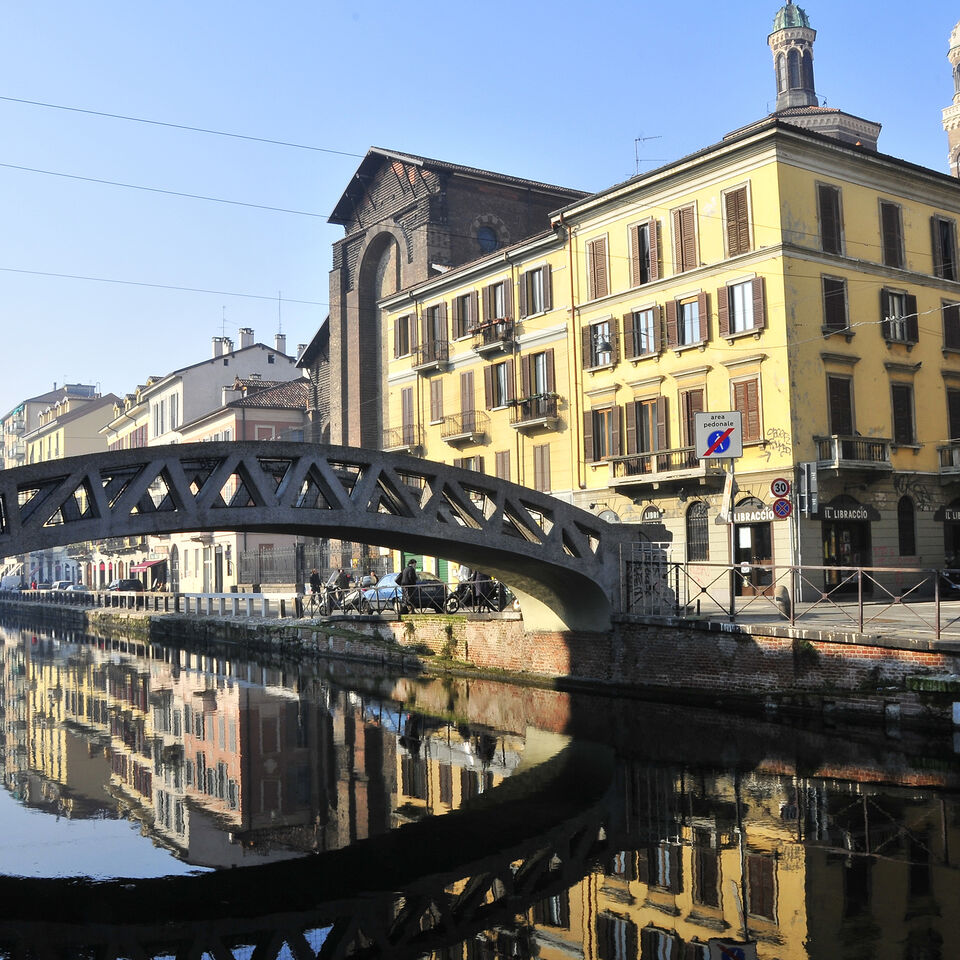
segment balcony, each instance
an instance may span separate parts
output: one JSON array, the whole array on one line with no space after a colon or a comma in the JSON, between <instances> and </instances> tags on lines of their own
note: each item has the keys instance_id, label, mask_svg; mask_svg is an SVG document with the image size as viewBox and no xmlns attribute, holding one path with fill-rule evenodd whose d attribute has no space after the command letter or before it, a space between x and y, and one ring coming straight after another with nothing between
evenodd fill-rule
<instances>
[{"instance_id":1,"label":"balcony","mask_svg":"<svg viewBox=\"0 0 960 960\"><path fill-rule=\"evenodd\" d=\"M817 447L817 469L826 469L875 472L880 471L893 471L890 454L891 440L856 436L835 436L813 437Z\"/></svg>"},{"instance_id":2,"label":"balcony","mask_svg":"<svg viewBox=\"0 0 960 960\"><path fill-rule=\"evenodd\" d=\"M21 417L17 418L13 418L7 422L7 432L12 434L19 435L23 434L25 430L25 419Z\"/></svg>"},{"instance_id":3,"label":"balcony","mask_svg":"<svg viewBox=\"0 0 960 960\"><path fill-rule=\"evenodd\" d=\"M953 479L960 476L960 442L955 442L937 447L939 466L939 474L942 479L947 478Z\"/></svg>"},{"instance_id":4,"label":"balcony","mask_svg":"<svg viewBox=\"0 0 960 960\"><path fill-rule=\"evenodd\" d=\"M441 340L429 340L420 345L415 352L412 361L412 369L418 372L425 372L439 369L447 364L449 359L449 344L447 339Z\"/></svg>"},{"instance_id":5,"label":"balcony","mask_svg":"<svg viewBox=\"0 0 960 960\"><path fill-rule=\"evenodd\" d=\"M718 460L711 458L702 460L697 457L693 446L634 454L610 459L610 473L609 486L615 487L645 485L658 486L664 483L688 480L702 480L712 477L722 478L725 474L723 464Z\"/></svg>"},{"instance_id":6,"label":"balcony","mask_svg":"<svg viewBox=\"0 0 960 960\"><path fill-rule=\"evenodd\" d=\"M419 425L413 424L405 424L398 427L384 429L382 449L386 452L412 453L422 447L422 435Z\"/></svg>"},{"instance_id":7,"label":"balcony","mask_svg":"<svg viewBox=\"0 0 960 960\"><path fill-rule=\"evenodd\" d=\"M483 435L489 422L489 416L483 411L472 410L443 417L441 435L444 441L453 445L469 442L478 442Z\"/></svg>"},{"instance_id":8,"label":"balcony","mask_svg":"<svg viewBox=\"0 0 960 960\"><path fill-rule=\"evenodd\" d=\"M558 419L558 410L559 398L554 394L540 394L517 401L511 412L510 422L513 427L517 429L540 427L551 428L555 427Z\"/></svg>"},{"instance_id":9,"label":"balcony","mask_svg":"<svg viewBox=\"0 0 960 960\"><path fill-rule=\"evenodd\" d=\"M477 353L484 354L509 349L514 341L514 322L508 318L502 318L492 321L486 322L473 329L474 338L473 348Z\"/></svg>"}]
</instances>

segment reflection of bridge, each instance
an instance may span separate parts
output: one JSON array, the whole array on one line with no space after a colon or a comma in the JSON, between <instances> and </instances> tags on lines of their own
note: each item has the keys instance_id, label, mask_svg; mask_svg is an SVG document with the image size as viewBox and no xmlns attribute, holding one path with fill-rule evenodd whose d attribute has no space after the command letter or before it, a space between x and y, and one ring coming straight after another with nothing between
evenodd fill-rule
<instances>
[{"instance_id":1,"label":"reflection of bridge","mask_svg":"<svg viewBox=\"0 0 960 960\"><path fill-rule=\"evenodd\" d=\"M61 545L117 537L188 531L267 531L350 540L443 557L484 570L508 584L520 600L528 630L602 630L609 627L611 609L620 609L620 547L630 538L627 530L545 494L496 478L408 456L354 448L269 441L170 445L53 460L0 472L0 557Z\"/></svg>"},{"instance_id":2,"label":"reflection of bridge","mask_svg":"<svg viewBox=\"0 0 960 960\"><path fill-rule=\"evenodd\" d=\"M461 941L500 922L512 922L518 912L573 885L589 871L615 831L613 804L614 763L611 750L530 730L521 768L502 784L455 812L411 824L348 848L286 862L187 877L97 882L0 877L0 948L6 956L95 957L107 960L124 957L253 957L257 958L414 957ZM531 811L536 811L536 833L531 830Z\"/></svg>"}]
</instances>

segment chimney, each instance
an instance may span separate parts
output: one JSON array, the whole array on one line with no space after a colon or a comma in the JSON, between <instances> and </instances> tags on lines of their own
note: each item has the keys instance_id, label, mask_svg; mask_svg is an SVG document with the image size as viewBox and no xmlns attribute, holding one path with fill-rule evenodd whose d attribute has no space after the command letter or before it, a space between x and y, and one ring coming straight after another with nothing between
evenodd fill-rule
<instances>
[{"instance_id":1,"label":"chimney","mask_svg":"<svg viewBox=\"0 0 960 960\"><path fill-rule=\"evenodd\" d=\"M283 334L278 332L275 336L275 347L276 351L282 354L286 354L286 336Z\"/></svg>"},{"instance_id":2,"label":"chimney","mask_svg":"<svg viewBox=\"0 0 960 960\"><path fill-rule=\"evenodd\" d=\"M242 396L242 391L235 386L222 386L222 406L226 406L230 402L239 398Z\"/></svg>"},{"instance_id":3,"label":"chimney","mask_svg":"<svg viewBox=\"0 0 960 960\"><path fill-rule=\"evenodd\" d=\"M245 327L239 329L240 340L239 342L240 350L251 346L254 344L254 333L253 328Z\"/></svg>"},{"instance_id":4,"label":"chimney","mask_svg":"<svg viewBox=\"0 0 960 960\"><path fill-rule=\"evenodd\" d=\"M215 358L222 356L224 349L224 338L218 337L212 337L212 357Z\"/></svg>"},{"instance_id":5,"label":"chimney","mask_svg":"<svg viewBox=\"0 0 960 960\"><path fill-rule=\"evenodd\" d=\"M297 352L296 357L298 361L301 359L308 345L304 343L299 343L297 346Z\"/></svg>"}]
</instances>

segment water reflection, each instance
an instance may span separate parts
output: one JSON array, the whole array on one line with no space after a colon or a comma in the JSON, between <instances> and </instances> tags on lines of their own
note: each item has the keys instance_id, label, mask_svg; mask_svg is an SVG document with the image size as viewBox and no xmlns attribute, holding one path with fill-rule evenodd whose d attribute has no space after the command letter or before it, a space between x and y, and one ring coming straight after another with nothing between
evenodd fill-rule
<instances>
[{"instance_id":1,"label":"water reflection","mask_svg":"<svg viewBox=\"0 0 960 960\"><path fill-rule=\"evenodd\" d=\"M147 875L145 848L166 850L166 865L204 873L131 890L100 885L74 912L91 924L104 901L127 926L115 938L143 956L321 957L556 958L711 960L720 957L941 960L960 954L960 876L954 862L960 839L960 770L949 742L782 727L699 710L470 681L384 676L374 668L261 663L181 650L41 637L8 630L3 636L4 781L11 801L43 818L52 836L63 823L131 823L137 846L117 855L113 875ZM0 883L0 945L24 941L32 894ZM110 960L102 924L57 935ZM53 845L60 875L78 871L68 840ZM7 845L18 835L0 803ZM238 865L260 865L260 870L220 871Z\"/></svg>"}]
</instances>

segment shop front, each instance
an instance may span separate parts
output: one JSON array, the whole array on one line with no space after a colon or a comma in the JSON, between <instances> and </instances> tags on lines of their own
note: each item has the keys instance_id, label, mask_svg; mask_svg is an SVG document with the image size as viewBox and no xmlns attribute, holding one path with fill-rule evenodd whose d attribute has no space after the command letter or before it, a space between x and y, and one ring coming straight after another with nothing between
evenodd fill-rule
<instances>
[{"instance_id":1,"label":"shop front","mask_svg":"<svg viewBox=\"0 0 960 960\"><path fill-rule=\"evenodd\" d=\"M824 566L833 568L860 567L872 567L872 548L871 523L881 518L876 508L861 503L849 495L840 495L820 508ZM824 571L825 589L834 593L858 592L859 577L842 569L829 569ZM865 594L872 592L872 582L869 577L863 579L863 590Z\"/></svg>"},{"instance_id":2,"label":"shop front","mask_svg":"<svg viewBox=\"0 0 960 960\"><path fill-rule=\"evenodd\" d=\"M772 523L774 519L773 509L755 497L748 497L738 503L733 511L733 559L738 571L735 581L737 596L772 595L774 589Z\"/></svg>"}]
</instances>

